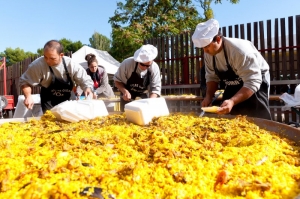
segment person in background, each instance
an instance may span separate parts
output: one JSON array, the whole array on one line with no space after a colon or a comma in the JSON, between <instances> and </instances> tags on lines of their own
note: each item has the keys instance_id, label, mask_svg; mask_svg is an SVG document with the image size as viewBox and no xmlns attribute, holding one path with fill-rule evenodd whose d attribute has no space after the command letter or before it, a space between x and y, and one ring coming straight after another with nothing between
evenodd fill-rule
<instances>
[{"instance_id":1,"label":"person in background","mask_svg":"<svg viewBox=\"0 0 300 199\"><path fill-rule=\"evenodd\" d=\"M109 84L107 72L106 73L105 68L99 65L95 54L90 53L85 56L85 61L86 59L88 67L86 70L87 74L90 76L93 81L93 98L97 100L98 97L111 98L115 96L111 86ZM77 95L83 95L80 93L83 93L81 88L78 85L77 90Z\"/></svg>"},{"instance_id":2,"label":"person in background","mask_svg":"<svg viewBox=\"0 0 300 199\"><path fill-rule=\"evenodd\" d=\"M218 112L219 114L246 115L252 117L267 119L271 120L271 116L269 108L269 90L270 82L269 65L251 42L243 39L231 38L224 37L219 31L219 25L218 21L214 19L198 24L192 38L195 47L203 48L204 52L204 60L206 75L206 80L207 86L206 95L201 105L205 107L210 105L220 82L225 84L225 87L223 95L223 101Z\"/></svg>"},{"instance_id":3,"label":"person in background","mask_svg":"<svg viewBox=\"0 0 300 199\"><path fill-rule=\"evenodd\" d=\"M161 93L161 81L160 70L157 64L153 61L157 56L157 48L150 44L146 44L141 46L136 52L135 50L134 56L126 59L121 63L118 70L114 76L114 81L115 85L121 93L120 104L120 110L124 111L124 105L137 97L144 98L155 98L160 97Z\"/></svg>"},{"instance_id":4,"label":"person in background","mask_svg":"<svg viewBox=\"0 0 300 199\"><path fill-rule=\"evenodd\" d=\"M70 99L72 89L74 84L79 85L83 88L85 96L92 94L93 85L93 81L87 74L83 67L68 57L63 55L63 46L59 41L55 40L49 40L44 46L44 56L38 58L31 63L26 71L21 76L19 85L21 88L25 98L24 101L24 105L29 109L33 109L34 101L31 95L33 86L41 86L41 90L40 94L41 100L41 106L44 114L48 110L60 103Z\"/></svg>"}]
</instances>

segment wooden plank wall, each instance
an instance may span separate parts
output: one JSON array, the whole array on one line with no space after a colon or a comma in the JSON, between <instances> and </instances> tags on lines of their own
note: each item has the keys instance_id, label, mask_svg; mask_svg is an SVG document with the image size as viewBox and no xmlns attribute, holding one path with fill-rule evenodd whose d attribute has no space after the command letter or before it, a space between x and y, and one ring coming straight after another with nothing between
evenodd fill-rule
<instances>
[{"instance_id":1,"label":"wooden plank wall","mask_svg":"<svg viewBox=\"0 0 300 199\"><path fill-rule=\"evenodd\" d=\"M220 28L224 36L246 39L252 41L255 46L259 50L270 66L271 79L274 80L299 79L300 71L300 61L299 63L300 55L299 47L300 45L300 15L297 16L264 21L250 23L231 26ZM158 56L155 61L159 64L162 74L162 84L165 85L190 84L196 84L200 82L199 70L202 65L201 61L202 55L201 50L195 48L191 39L192 33L188 32L183 34L167 37L154 38L144 41L147 43L157 46L158 50ZM280 94L282 87L272 87L272 94ZM291 85L292 90L297 85ZM188 66L185 68L185 63ZM265 38L264 40L259 38Z\"/></svg>"},{"instance_id":2,"label":"wooden plank wall","mask_svg":"<svg viewBox=\"0 0 300 199\"><path fill-rule=\"evenodd\" d=\"M246 39L252 42L261 53L270 66L270 70L271 80L291 80L300 79L300 15L283 18L277 18L273 20L269 20L223 27L219 28L224 36ZM200 88L180 89L176 89L176 86L199 84L201 81L199 72L202 65L202 51L194 47L191 37L192 33L187 32L182 34L169 37L153 38L144 42L155 45L159 50L159 55L155 61L159 64L162 72L162 95L191 94L200 96ZM285 92L293 94L296 86L296 84L290 85L271 85L270 95L279 95ZM283 120L281 116L285 114L285 120L293 119L300 120L294 113L287 112L283 113L280 108L271 108L272 112L279 122ZM282 106L284 102L276 101L269 101L272 107ZM160 41L158 44L152 41Z\"/></svg>"}]
</instances>

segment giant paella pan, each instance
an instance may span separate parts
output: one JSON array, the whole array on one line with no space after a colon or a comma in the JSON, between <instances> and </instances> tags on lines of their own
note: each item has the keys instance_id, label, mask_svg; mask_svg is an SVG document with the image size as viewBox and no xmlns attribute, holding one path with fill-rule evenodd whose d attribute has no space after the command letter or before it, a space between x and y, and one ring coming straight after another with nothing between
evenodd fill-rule
<instances>
[{"instance_id":1,"label":"giant paella pan","mask_svg":"<svg viewBox=\"0 0 300 199\"><path fill-rule=\"evenodd\" d=\"M148 126L139 126L128 122L123 114L116 114L85 121L73 123L59 121L48 111L40 120L31 120L27 122L14 121L2 124L0 128L0 198L106 198L172 198L176 199L195 198L295 198L300 192L300 158L299 149L300 133L297 129L275 122L254 118L210 115L200 118L196 115L175 113L165 117L155 118Z\"/></svg>"}]
</instances>

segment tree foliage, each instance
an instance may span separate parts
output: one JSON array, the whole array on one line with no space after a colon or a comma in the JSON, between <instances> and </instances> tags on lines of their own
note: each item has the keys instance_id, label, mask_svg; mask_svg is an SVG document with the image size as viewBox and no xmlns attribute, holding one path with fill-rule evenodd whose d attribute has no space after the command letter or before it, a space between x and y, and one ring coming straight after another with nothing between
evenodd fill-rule
<instances>
[{"instance_id":1,"label":"tree foliage","mask_svg":"<svg viewBox=\"0 0 300 199\"><path fill-rule=\"evenodd\" d=\"M205 20L207 20L213 18L214 18L214 13L210 6L213 1L216 4L221 4L222 2L222 0L195 0L195 2L197 2L201 5L199 6L203 9L204 17L205 15ZM239 0L226 0L231 2L229 3L235 4L239 3Z\"/></svg>"},{"instance_id":2,"label":"tree foliage","mask_svg":"<svg viewBox=\"0 0 300 199\"><path fill-rule=\"evenodd\" d=\"M80 49L83 45L80 41L74 42L72 42L72 41L65 38L64 38L60 40L59 40L63 46L64 48L64 53L71 52L73 53Z\"/></svg>"},{"instance_id":3,"label":"tree foliage","mask_svg":"<svg viewBox=\"0 0 300 199\"><path fill-rule=\"evenodd\" d=\"M59 40L63 46L64 47L64 51L62 52L67 53L71 52L73 53L75 52L83 46L83 45L80 41L74 42L68 39L64 38L63 38ZM43 48L39 48L38 50L37 48L37 54L41 56L43 56L44 52L43 53Z\"/></svg>"},{"instance_id":4,"label":"tree foliage","mask_svg":"<svg viewBox=\"0 0 300 199\"><path fill-rule=\"evenodd\" d=\"M41 48L37 49L37 53L27 52L26 52L22 49L18 48L14 49L10 48L6 48L6 50L5 51L0 53L0 59L2 59L2 57L6 57L6 65L9 66L14 64L15 63L20 62L24 60L29 57L33 57L42 56L43 54L43 48ZM74 42L73 42L70 40L64 38L60 40L59 40L62 44L64 47L64 53L71 52L75 52L83 46L83 45L80 41Z\"/></svg>"},{"instance_id":5,"label":"tree foliage","mask_svg":"<svg viewBox=\"0 0 300 199\"><path fill-rule=\"evenodd\" d=\"M140 47L145 39L147 39L171 35L176 35L188 31L194 30L195 26L204 19L200 17L196 8L192 2L192 0L126 0L126 3L118 2L116 11L114 16L109 19L109 22L112 26L112 47L110 52L114 57L120 61L125 58L133 55L134 51Z\"/></svg>"},{"instance_id":6,"label":"tree foliage","mask_svg":"<svg viewBox=\"0 0 300 199\"><path fill-rule=\"evenodd\" d=\"M31 52L26 52L22 49L18 48L14 49L10 48L6 48L6 50L4 52L0 53L0 57L6 57L6 65L9 66L13 65L15 63L22 61L27 58L36 56L37 55Z\"/></svg>"},{"instance_id":7,"label":"tree foliage","mask_svg":"<svg viewBox=\"0 0 300 199\"><path fill-rule=\"evenodd\" d=\"M90 39L89 37L90 46L96 49L105 51L109 51L110 49L110 41L108 37L107 39L107 37L103 35L98 33L99 32L94 32L94 33Z\"/></svg>"},{"instance_id":8,"label":"tree foliage","mask_svg":"<svg viewBox=\"0 0 300 199\"><path fill-rule=\"evenodd\" d=\"M38 55L42 56L43 54L43 48L41 48L37 49L37 51Z\"/></svg>"}]
</instances>

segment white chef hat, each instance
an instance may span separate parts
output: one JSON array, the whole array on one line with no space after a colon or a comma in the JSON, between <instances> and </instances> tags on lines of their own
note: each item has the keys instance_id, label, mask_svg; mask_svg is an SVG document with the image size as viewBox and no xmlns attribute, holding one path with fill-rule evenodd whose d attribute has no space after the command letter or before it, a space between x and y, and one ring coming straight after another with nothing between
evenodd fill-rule
<instances>
[{"instance_id":1,"label":"white chef hat","mask_svg":"<svg viewBox=\"0 0 300 199\"><path fill-rule=\"evenodd\" d=\"M218 21L214 19L211 19L205 22L199 23L196 27L194 34L192 36L192 40L194 44L195 47L202 48L210 44L215 36L218 34L219 29L219 25Z\"/></svg>"},{"instance_id":2,"label":"white chef hat","mask_svg":"<svg viewBox=\"0 0 300 199\"><path fill-rule=\"evenodd\" d=\"M158 53L157 48L150 44L146 44L146 45L141 46L141 48L137 50L134 54L134 60L137 62L143 63L147 62L152 61L156 58Z\"/></svg>"}]
</instances>

